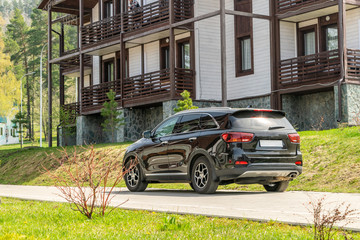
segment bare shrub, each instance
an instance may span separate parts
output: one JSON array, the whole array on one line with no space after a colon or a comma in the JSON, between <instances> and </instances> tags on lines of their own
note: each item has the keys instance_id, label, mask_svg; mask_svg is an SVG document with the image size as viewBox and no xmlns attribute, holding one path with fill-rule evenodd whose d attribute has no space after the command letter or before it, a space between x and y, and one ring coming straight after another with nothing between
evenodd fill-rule
<instances>
[{"instance_id":1,"label":"bare shrub","mask_svg":"<svg viewBox=\"0 0 360 240\"><path fill-rule=\"evenodd\" d=\"M309 212L311 213L313 218L312 221L314 225L314 240L328 240L333 239L333 237L337 232L341 231L343 227L353 222L355 215L358 215L357 210L351 208L350 204L341 203L332 208L331 209L327 207L329 203L326 202L325 196L321 198L316 200L311 200L306 207Z\"/></svg>"},{"instance_id":2,"label":"bare shrub","mask_svg":"<svg viewBox=\"0 0 360 240\"><path fill-rule=\"evenodd\" d=\"M55 161L57 166L51 166L59 169L57 171L53 171L43 166L47 174L55 183L56 188L61 192L60 196L70 203L72 209L79 212L91 220L93 214L97 214L103 216L107 213L109 213L115 208L108 210L109 205L114 196L112 193L114 189L120 182L126 173L122 168L122 164L120 156L122 152L114 154L114 150L106 150L96 151L92 145L85 152L78 154L75 147L74 153L69 154L66 149L61 150L62 156L59 158L52 154L51 157ZM118 205L119 206L125 203L126 201Z\"/></svg>"}]
</instances>

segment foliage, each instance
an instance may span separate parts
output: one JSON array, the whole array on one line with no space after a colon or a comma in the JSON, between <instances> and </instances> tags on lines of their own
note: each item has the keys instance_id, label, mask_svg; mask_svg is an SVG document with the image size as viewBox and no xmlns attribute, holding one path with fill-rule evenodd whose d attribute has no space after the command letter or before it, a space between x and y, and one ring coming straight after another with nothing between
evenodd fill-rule
<instances>
[{"instance_id":1,"label":"foliage","mask_svg":"<svg viewBox=\"0 0 360 240\"><path fill-rule=\"evenodd\" d=\"M29 125L29 123L26 117L26 114L21 112L18 112L15 116L15 117L12 121L12 122L16 127L16 128L21 137L21 141L23 135L24 129L27 129ZM22 141L21 142L21 149L22 147ZM18 128L20 128L19 130Z\"/></svg>"},{"instance_id":2,"label":"foliage","mask_svg":"<svg viewBox=\"0 0 360 240\"><path fill-rule=\"evenodd\" d=\"M121 117L121 113L117 110L118 108L118 104L115 100L116 93L112 90L106 94L109 100L109 101L105 102L101 111L101 115L105 118L104 122L101 124L104 130L111 133L111 138L113 143L114 142L116 141L115 137L115 133L118 128L126 123L124 123L124 118Z\"/></svg>"},{"instance_id":3,"label":"foliage","mask_svg":"<svg viewBox=\"0 0 360 240\"><path fill-rule=\"evenodd\" d=\"M63 198L70 203L73 210L78 211L89 219L92 219L94 213L104 216L114 195L111 195L115 187L123 178L122 163L120 156L115 157L111 157L111 150L95 151L94 146L90 146L90 150L81 155L77 154L76 149L70 154L64 149L60 158L52 155L53 160L57 162L56 168L62 167L63 171L63 175L52 171L48 168L44 167L49 177L54 181L57 188L61 193ZM110 177L115 179L109 188L108 183Z\"/></svg>"},{"instance_id":4,"label":"foliage","mask_svg":"<svg viewBox=\"0 0 360 240\"><path fill-rule=\"evenodd\" d=\"M177 103L177 108L174 109L175 113L180 112L185 110L196 109L199 107L193 106L192 98L191 100L190 96L190 92L189 92L186 90L184 90L181 94L181 95L183 98L183 100L179 100Z\"/></svg>"},{"instance_id":5,"label":"foliage","mask_svg":"<svg viewBox=\"0 0 360 240\"><path fill-rule=\"evenodd\" d=\"M0 112L0 116L6 116L13 117L12 111L13 112L14 107L20 103L20 82L17 80L15 75L12 70L13 66L10 60L10 56L4 53L3 54L4 48L4 43L2 39L2 34L0 30L0 107L1 105Z\"/></svg>"},{"instance_id":6,"label":"foliage","mask_svg":"<svg viewBox=\"0 0 360 240\"><path fill-rule=\"evenodd\" d=\"M60 124L62 127L62 137L64 141L64 145L66 146L69 144L67 143L68 137L73 137L76 133L76 127L72 126L73 125L76 123L76 112L75 110L65 109L63 105L60 109L59 114L60 114L59 118L60 120Z\"/></svg>"},{"instance_id":7,"label":"foliage","mask_svg":"<svg viewBox=\"0 0 360 240\"><path fill-rule=\"evenodd\" d=\"M308 202L309 206L306 206L309 212L312 214L314 227L313 226L314 234L314 240L330 240L334 238L336 232L340 231L342 229L335 228L335 224L341 224L344 226L352 222L355 218L356 214L356 210L350 208L350 204L346 205L344 202L330 209L326 207L327 203L325 197Z\"/></svg>"}]
</instances>

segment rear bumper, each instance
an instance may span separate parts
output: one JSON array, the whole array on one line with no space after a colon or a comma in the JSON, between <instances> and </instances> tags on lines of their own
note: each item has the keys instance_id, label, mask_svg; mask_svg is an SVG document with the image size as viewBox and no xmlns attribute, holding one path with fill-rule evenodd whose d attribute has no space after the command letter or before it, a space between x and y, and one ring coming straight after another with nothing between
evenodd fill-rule
<instances>
[{"instance_id":1,"label":"rear bumper","mask_svg":"<svg viewBox=\"0 0 360 240\"><path fill-rule=\"evenodd\" d=\"M226 166L222 169L216 170L216 174L220 181L235 180L235 182L239 182L260 183L266 181L272 181L291 180L299 176L302 172L302 166L298 166L293 163L259 163L255 164L250 164L246 166L237 167L233 165Z\"/></svg>"}]
</instances>

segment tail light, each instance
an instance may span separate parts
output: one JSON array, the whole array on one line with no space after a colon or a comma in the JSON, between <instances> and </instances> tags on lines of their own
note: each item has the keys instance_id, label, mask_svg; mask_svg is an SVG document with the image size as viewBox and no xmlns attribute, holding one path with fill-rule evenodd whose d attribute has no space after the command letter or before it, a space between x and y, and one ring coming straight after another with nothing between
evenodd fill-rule
<instances>
[{"instance_id":1,"label":"tail light","mask_svg":"<svg viewBox=\"0 0 360 240\"><path fill-rule=\"evenodd\" d=\"M289 140L293 143L300 143L300 138L299 134L295 133L291 134L288 134Z\"/></svg>"},{"instance_id":2,"label":"tail light","mask_svg":"<svg viewBox=\"0 0 360 240\"><path fill-rule=\"evenodd\" d=\"M254 109L255 112L273 112L273 110L271 109Z\"/></svg>"},{"instance_id":3,"label":"tail light","mask_svg":"<svg viewBox=\"0 0 360 240\"><path fill-rule=\"evenodd\" d=\"M300 166L302 166L302 161L297 161L296 160L295 165Z\"/></svg>"},{"instance_id":4,"label":"tail light","mask_svg":"<svg viewBox=\"0 0 360 240\"><path fill-rule=\"evenodd\" d=\"M222 134L222 137L225 142L230 143L238 142L243 143L251 142L253 140L254 136L255 135L251 133L235 132L230 132Z\"/></svg>"},{"instance_id":5,"label":"tail light","mask_svg":"<svg viewBox=\"0 0 360 240\"><path fill-rule=\"evenodd\" d=\"M235 165L248 165L248 162L246 161L237 161L236 160Z\"/></svg>"}]
</instances>

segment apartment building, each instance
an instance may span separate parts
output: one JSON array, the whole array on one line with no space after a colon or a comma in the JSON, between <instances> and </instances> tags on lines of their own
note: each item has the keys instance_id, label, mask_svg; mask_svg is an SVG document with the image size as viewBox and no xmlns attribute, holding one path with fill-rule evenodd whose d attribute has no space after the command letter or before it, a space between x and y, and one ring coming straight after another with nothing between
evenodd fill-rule
<instances>
[{"instance_id":1,"label":"apartment building","mask_svg":"<svg viewBox=\"0 0 360 240\"><path fill-rule=\"evenodd\" d=\"M117 141L135 140L140 137L142 131L152 128L163 119L171 115L181 92L185 90L190 91L195 104L200 107L213 106L247 107L283 109L293 124L300 130L334 128L340 121L353 125L358 124L360 91L360 1L356 0L157 0L138 0L140 6L131 8L128 0L43 0L38 8L48 11L49 34L49 86L52 87L52 81L60 81L60 89L52 89L61 93L60 104L75 114L73 127L77 130L72 142L78 144L109 141L109 134L102 131L101 124L103 120L100 113L103 104L107 99L106 94L111 89L116 92L116 100L127 124L117 132ZM64 89L65 76L77 78L77 103L66 104ZM65 26L74 26L79 34L75 49L64 49ZM53 35L59 36L60 49L53 49ZM52 76L53 65L60 65L60 76ZM60 25L61 33L54 34L53 30L56 24ZM49 106L51 115L52 97L49 93ZM55 18L53 12L62 13Z\"/></svg>"},{"instance_id":2,"label":"apartment building","mask_svg":"<svg viewBox=\"0 0 360 240\"><path fill-rule=\"evenodd\" d=\"M10 118L0 116L0 145L13 144L19 143L19 138L18 134L17 129L12 123Z\"/></svg>"}]
</instances>

